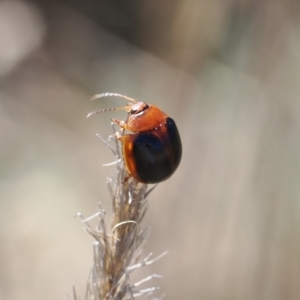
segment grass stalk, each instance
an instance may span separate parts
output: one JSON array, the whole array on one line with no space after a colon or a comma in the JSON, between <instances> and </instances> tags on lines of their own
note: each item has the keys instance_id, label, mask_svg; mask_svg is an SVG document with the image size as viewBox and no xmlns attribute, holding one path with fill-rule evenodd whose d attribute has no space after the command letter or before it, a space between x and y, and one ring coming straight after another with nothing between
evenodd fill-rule
<instances>
[{"instance_id":1,"label":"grass stalk","mask_svg":"<svg viewBox=\"0 0 300 300\"><path fill-rule=\"evenodd\" d=\"M128 176L121 153L120 145L113 125L114 132L108 142L103 139L98 135L115 156L116 172L115 178L108 178L107 182L112 201L112 217L110 226L107 225L105 219L105 210L102 209L100 204L97 212L92 216L88 218L84 218L82 214L78 214L85 226L86 231L94 238L93 249L93 266L89 276L84 300L103 300L112 299L117 300L141 298L145 298L151 295L159 288L155 287L140 289L140 285L156 277L162 277L156 274L153 274L133 284L130 279L131 273L137 269L152 263L166 254L165 253L151 260L152 254L148 255L142 262L141 258L147 237L149 233L149 228L142 227L142 222L149 207L148 196L155 186L148 190L147 185L138 182L134 179ZM93 229L89 222L94 218L98 218L97 227ZM73 300L79 300L74 287L73 294ZM114 148L109 142L114 141Z\"/></svg>"}]
</instances>

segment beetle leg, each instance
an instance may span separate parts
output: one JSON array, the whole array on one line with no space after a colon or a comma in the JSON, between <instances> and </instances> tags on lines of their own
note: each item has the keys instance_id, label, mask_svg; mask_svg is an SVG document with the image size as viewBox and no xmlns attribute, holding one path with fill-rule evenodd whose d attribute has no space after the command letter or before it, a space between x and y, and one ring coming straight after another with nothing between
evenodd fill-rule
<instances>
[{"instance_id":1,"label":"beetle leg","mask_svg":"<svg viewBox=\"0 0 300 300\"><path fill-rule=\"evenodd\" d=\"M123 184L127 184L128 180L132 177L129 173L124 179L123 183L122 181Z\"/></svg>"},{"instance_id":2,"label":"beetle leg","mask_svg":"<svg viewBox=\"0 0 300 300\"><path fill-rule=\"evenodd\" d=\"M121 140L122 139L122 135L118 132L117 132L113 135L115 135L116 139Z\"/></svg>"},{"instance_id":3,"label":"beetle leg","mask_svg":"<svg viewBox=\"0 0 300 300\"><path fill-rule=\"evenodd\" d=\"M125 130L127 127L127 125L125 121L120 120L112 118L111 121L112 119L112 123L113 122L120 126L121 130L120 129L121 135L123 135Z\"/></svg>"},{"instance_id":4,"label":"beetle leg","mask_svg":"<svg viewBox=\"0 0 300 300\"><path fill-rule=\"evenodd\" d=\"M111 118L112 122L116 123L118 125L124 130L126 129L126 122L124 121L112 118L112 120Z\"/></svg>"}]
</instances>

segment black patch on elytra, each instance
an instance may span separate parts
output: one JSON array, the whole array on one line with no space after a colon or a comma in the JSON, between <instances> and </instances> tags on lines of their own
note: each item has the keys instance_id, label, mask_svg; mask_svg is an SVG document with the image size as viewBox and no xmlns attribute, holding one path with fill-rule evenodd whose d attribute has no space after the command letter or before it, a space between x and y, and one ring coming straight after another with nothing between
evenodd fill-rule
<instances>
[{"instance_id":1,"label":"black patch on elytra","mask_svg":"<svg viewBox=\"0 0 300 300\"><path fill-rule=\"evenodd\" d=\"M133 142L133 156L135 160L136 172L142 182L149 183L156 183L165 180L172 175L178 166L181 158L182 151L181 140L175 123L172 118L167 118L166 123L159 127L153 130L139 133Z\"/></svg>"}]
</instances>

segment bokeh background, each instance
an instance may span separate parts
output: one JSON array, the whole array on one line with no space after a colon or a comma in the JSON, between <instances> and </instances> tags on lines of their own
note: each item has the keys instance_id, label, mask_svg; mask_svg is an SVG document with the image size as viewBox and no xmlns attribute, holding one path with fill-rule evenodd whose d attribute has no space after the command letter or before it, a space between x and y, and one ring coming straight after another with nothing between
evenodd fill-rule
<instances>
[{"instance_id":1,"label":"bokeh background","mask_svg":"<svg viewBox=\"0 0 300 300\"><path fill-rule=\"evenodd\" d=\"M110 98L90 103L90 96L100 92L118 92L159 106L177 121L183 144L183 158L179 168L172 178L158 185L150 198L150 209L144 224L152 229L144 255L153 252L156 256L169 249L169 254L159 261L138 272L136 278L141 279L151 274L162 274L164 279L155 279L143 286L161 286L158 296L166 293L165 299L223 300L300 299L300 3L289 0L209 0L190 1L100 0L31 1L3 0L0 4L0 247L0 300L68 299L75 284L78 294L83 297L92 259L92 239L74 216L79 211L88 216L94 214L100 201L109 214L111 204L105 178L114 174L114 167L102 167L103 163L111 162L115 158L94 134L106 137L111 134L110 117L125 118L124 112L99 115L90 119L84 118L88 112L97 108L119 106L122 100Z\"/></svg>"}]
</instances>

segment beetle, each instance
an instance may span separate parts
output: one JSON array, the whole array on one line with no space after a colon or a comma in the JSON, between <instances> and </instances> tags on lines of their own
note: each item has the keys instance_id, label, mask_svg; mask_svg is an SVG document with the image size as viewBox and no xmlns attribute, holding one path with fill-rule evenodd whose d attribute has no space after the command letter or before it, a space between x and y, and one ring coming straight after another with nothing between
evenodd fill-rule
<instances>
[{"instance_id":1,"label":"beetle","mask_svg":"<svg viewBox=\"0 0 300 300\"><path fill-rule=\"evenodd\" d=\"M176 170L180 162L182 154L182 145L179 133L176 125L173 119L166 114L157 106L138 101L134 99L118 93L104 93L93 96L91 100L100 98L113 96L122 98L128 101L127 105L120 107L99 109L89 113L86 118L99 113L120 110L124 110L128 112L128 116L126 121L119 120L113 118L112 121L121 127L123 134L118 137L122 144L122 152L126 168L129 174L139 182L148 184L159 183L169 178ZM125 129L133 132L129 134L124 134Z\"/></svg>"}]
</instances>

